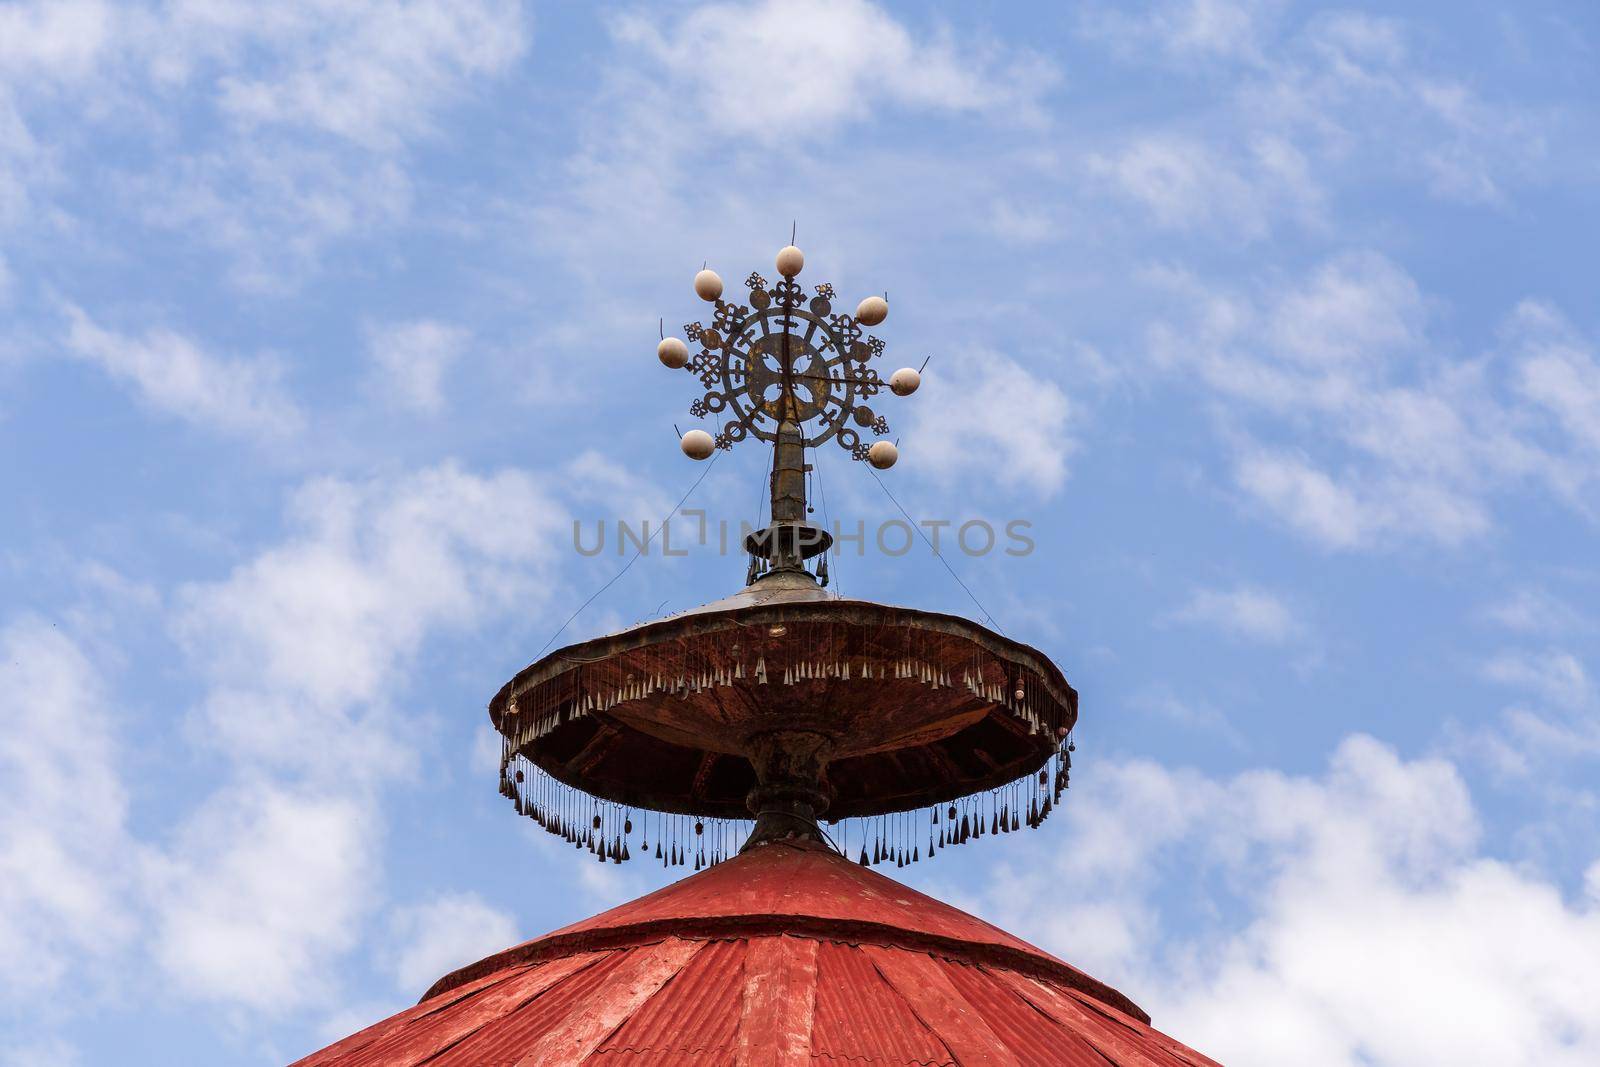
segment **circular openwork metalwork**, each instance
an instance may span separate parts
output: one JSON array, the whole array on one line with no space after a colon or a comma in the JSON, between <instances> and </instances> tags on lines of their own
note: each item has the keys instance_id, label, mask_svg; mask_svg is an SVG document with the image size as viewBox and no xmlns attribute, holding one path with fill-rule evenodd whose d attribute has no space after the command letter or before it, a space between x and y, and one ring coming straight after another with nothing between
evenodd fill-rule
<instances>
[{"instance_id":1,"label":"circular openwork metalwork","mask_svg":"<svg viewBox=\"0 0 1600 1067\"><path fill-rule=\"evenodd\" d=\"M748 305L717 298L711 326L695 322L684 326L688 341L700 347L686 367L708 391L689 408L696 417L715 416L725 420L715 438L716 448L727 449L748 436L767 442L776 442L779 425L787 419L800 428L804 446L812 448L833 438L858 461L868 458L866 435L883 436L889 432L888 422L865 403L885 387L873 362L886 347L880 339L867 335L851 314L833 312L834 288L829 282L815 286L811 297L791 278L771 284L754 272L746 280Z\"/></svg>"}]
</instances>

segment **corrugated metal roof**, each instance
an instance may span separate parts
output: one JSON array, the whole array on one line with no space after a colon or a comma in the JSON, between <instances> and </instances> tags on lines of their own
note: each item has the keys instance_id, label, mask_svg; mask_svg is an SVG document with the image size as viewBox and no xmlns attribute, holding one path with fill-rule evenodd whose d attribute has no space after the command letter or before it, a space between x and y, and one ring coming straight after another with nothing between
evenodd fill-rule
<instances>
[{"instance_id":1,"label":"corrugated metal roof","mask_svg":"<svg viewBox=\"0 0 1600 1067\"><path fill-rule=\"evenodd\" d=\"M952 1065L957 1062L948 1046L935 1035L900 994L885 980L872 959L857 946L826 942L818 948L816 1010L811 1038L814 1058L889 1064Z\"/></svg>"},{"instance_id":2,"label":"corrugated metal roof","mask_svg":"<svg viewBox=\"0 0 1600 1067\"><path fill-rule=\"evenodd\" d=\"M826 940L845 935L864 942L911 945L958 956L979 952L984 958L1008 960L1048 974L1128 1013L1143 1016L1142 1011L1122 994L1068 964L997 927L814 843L774 841L636 900L489 957L441 979L427 994L432 997L488 972L581 948L607 947L669 932L711 938L738 933L805 933Z\"/></svg>"},{"instance_id":3,"label":"corrugated metal roof","mask_svg":"<svg viewBox=\"0 0 1600 1067\"><path fill-rule=\"evenodd\" d=\"M652 1063L701 1064L728 1061L734 1051L739 1015L728 1007L738 1003L744 986L743 972L747 943L739 941L708 942L676 976L594 1049L597 1062L605 1063L608 1053L634 1064L644 1057Z\"/></svg>"},{"instance_id":4,"label":"corrugated metal roof","mask_svg":"<svg viewBox=\"0 0 1600 1067\"><path fill-rule=\"evenodd\" d=\"M987 974L976 965L954 964L946 968L947 977L960 994L1024 1064L1058 1063L1072 1067L1105 1067L1112 1062L1079 1035L1058 1025L1010 988Z\"/></svg>"},{"instance_id":5,"label":"corrugated metal roof","mask_svg":"<svg viewBox=\"0 0 1600 1067\"><path fill-rule=\"evenodd\" d=\"M298 1067L321 1067L325 1064L337 1063L344 1065L359 1063L366 1050L413 1028L420 1032L434 1019L452 1017L447 1010L484 990L502 985L534 968L525 966L495 972L454 990L447 995L429 999L352 1035L300 1061ZM543 964L537 966L548 967L555 964ZM568 957L575 960L582 957Z\"/></svg>"},{"instance_id":6,"label":"corrugated metal roof","mask_svg":"<svg viewBox=\"0 0 1600 1067\"><path fill-rule=\"evenodd\" d=\"M761 1065L765 1067L822 1063L922 1067L1061 1065L1065 1067L1216 1067L1215 1063L1136 1019L1046 979L915 950L777 935L707 941L673 938L606 952L580 954L488 977L404 1012L301 1062L297 1067L365 1067L371 1065L507 1067Z\"/></svg>"},{"instance_id":7,"label":"corrugated metal roof","mask_svg":"<svg viewBox=\"0 0 1600 1067\"><path fill-rule=\"evenodd\" d=\"M529 1066L582 1063L597 1045L674 975L702 945L698 942L670 939L626 951L614 952L544 991L527 1004L490 1025L479 1028L471 1037L427 1062L442 1067Z\"/></svg>"},{"instance_id":8,"label":"corrugated metal roof","mask_svg":"<svg viewBox=\"0 0 1600 1067\"><path fill-rule=\"evenodd\" d=\"M545 990L599 960L603 954L579 954L523 970L493 988L485 988L469 1000L460 1002L451 1011L442 1011L393 1033L340 1063L342 1067L372 1067L421 1063L466 1039L483 1027L494 1023L529 1003Z\"/></svg>"},{"instance_id":9,"label":"corrugated metal roof","mask_svg":"<svg viewBox=\"0 0 1600 1067\"><path fill-rule=\"evenodd\" d=\"M566 1065L796 1067L826 1063L892 1067L918 1065L1217 1067L1216 1063L1153 1029L1120 994L1002 931L820 849L766 846L662 891L459 972L424 1002L301 1061L297 1067L374 1067L382 1065L562 1067Z\"/></svg>"}]
</instances>

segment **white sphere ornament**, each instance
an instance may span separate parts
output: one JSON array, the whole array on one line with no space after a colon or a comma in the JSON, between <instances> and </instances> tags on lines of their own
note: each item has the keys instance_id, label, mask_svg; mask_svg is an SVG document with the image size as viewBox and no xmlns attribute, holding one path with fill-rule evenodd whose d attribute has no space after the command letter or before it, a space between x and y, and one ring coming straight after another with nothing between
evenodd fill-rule
<instances>
[{"instance_id":1,"label":"white sphere ornament","mask_svg":"<svg viewBox=\"0 0 1600 1067\"><path fill-rule=\"evenodd\" d=\"M680 369L686 366L689 358L688 348L684 341L676 337L669 337L661 340L658 346L658 358L663 365L671 369Z\"/></svg>"},{"instance_id":2,"label":"white sphere ornament","mask_svg":"<svg viewBox=\"0 0 1600 1067\"><path fill-rule=\"evenodd\" d=\"M680 445L683 453L690 458L696 460L704 460L710 457L714 449L714 441L711 435L704 430L693 429L683 434Z\"/></svg>"},{"instance_id":3,"label":"white sphere ornament","mask_svg":"<svg viewBox=\"0 0 1600 1067\"><path fill-rule=\"evenodd\" d=\"M776 268L780 274L787 278L792 278L800 273L804 264L804 257L802 252L798 247L791 245L785 247L778 252L776 259Z\"/></svg>"},{"instance_id":4,"label":"white sphere ornament","mask_svg":"<svg viewBox=\"0 0 1600 1067\"><path fill-rule=\"evenodd\" d=\"M876 296L869 296L860 302L855 314L856 321L865 326L875 326L881 323L886 319L888 312L888 305L884 298Z\"/></svg>"},{"instance_id":5,"label":"white sphere ornament","mask_svg":"<svg viewBox=\"0 0 1600 1067\"><path fill-rule=\"evenodd\" d=\"M889 385L892 392L898 396L908 396L914 393L920 385L920 373L914 369L907 367L894 371L889 380Z\"/></svg>"},{"instance_id":6,"label":"white sphere ornament","mask_svg":"<svg viewBox=\"0 0 1600 1067\"><path fill-rule=\"evenodd\" d=\"M888 441L877 441L869 448L867 457L868 461L874 468L882 470L888 469L896 464L898 457L898 449L894 444Z\"/></svg>"},{"instance_id":7,"label":"white sphere ornament","mask_svg":"<svg viewBox=\"0 0 1600 1067\"><path fill-rule=\"evenodd\" d=\"M708 302L716 301L723 293L723 281L717 273L709 269L702 269L694 278L694 290L697 296Z\"/></svg>"}]
</instances>

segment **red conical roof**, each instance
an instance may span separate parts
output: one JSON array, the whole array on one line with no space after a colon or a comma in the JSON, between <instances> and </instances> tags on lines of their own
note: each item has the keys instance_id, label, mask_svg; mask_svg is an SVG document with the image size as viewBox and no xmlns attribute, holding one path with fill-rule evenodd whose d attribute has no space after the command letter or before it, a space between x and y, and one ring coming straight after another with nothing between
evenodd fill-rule
<instances>
[{"instance_id":1,"label":"red conical roof","mask_svg":"<svg viewBox=\"0 0 1600 1067\"><path fill-rule=\"evenodd\" d=\"M1191 1067L1215 1063L1151 1028L1147 1016L1119 992L997 928L813 844L772 842L630 903L487 958L441 979L419 1004L300 1061L295 1067L377 1065L522 1065L548 1067L571 1064L810 1065L814 1060L884 1065L978 1064Z\"/></svg>"}]
</instances>

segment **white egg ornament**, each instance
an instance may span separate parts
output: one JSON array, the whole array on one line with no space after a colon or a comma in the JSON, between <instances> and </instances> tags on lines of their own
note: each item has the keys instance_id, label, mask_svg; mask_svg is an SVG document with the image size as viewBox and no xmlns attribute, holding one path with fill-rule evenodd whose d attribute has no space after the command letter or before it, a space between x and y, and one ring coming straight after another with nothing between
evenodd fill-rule
<instances>
[{"instance_id":1,"label":"white egg ornament","mask_svg":"<svg viewBox=\"0 0 1600 1067\"><path fill-rule=\"evenodd\" d=\"M683 453L690 458L699 461L707 459L711 456L714 449L714 441L711 435L704 430L693 429L682 435L680 445Z\"/></svg>"},{"instance_id":2,"label":"white egg ornament","mask_svg":"<svg viewBox=\"0 0 1600 1067\"><path fill-rule=\"evenodd\" d=\"M877 441L869 448L867 458L869 463L875 468L881 470L890 469L898 460L898 449L894 444L888 441Z\"/></svg>"},{"instance_id":3,"label":"white egg ornament","mask_svg":"<svg viewBox=\"0 0 1600 1067\"><path fill-rule=\"evenodd\" d=\"M708 302L715 302L723 294L723 281L716 272L709 269L703 269L695 275L694 284L694 290L697 296Z\"/></svg>"},{"instance_id":4,"label":"white egg ornament","mask_svg":"<svg viewBox=\"0 0 1600 1067\"><path fill-rule=\"evenodd\" d=\"M914 369L906 367L893 372L889 379L889 385L891 390L895 395L904 397L912 394L920 387L920 373Z\"/></svg>"},{"instance_id":5,"label":"white egg ornament","mask_svg":"<svg viewBox=\"0 0 1600 1067\"><path fill-rule=\"evenodd\" d=\"M799 274L803 268L804 258L802 251L796 246L791 245L785 247L778 252L776 259L776 268L780 274L786 278L792 278Z\"/></svg>"},{"instance_id":6,"label":"white egg ornament","mask_svg":"<svg viewBox=\"0 0 1600 1067\"><path fill-rule=\"evenodd\" d=\"M884 298L876 296L869 296L861 301L856 311L855 318L858 323L869 327L876 326L885 321L888 313L888 305Z\"/></svg>"},{"instance_id":7,"label":"white egg ornament","mask_svg":"<svg viewBox=\"0 0 1600 1067\"><path fill-rule=\"evenodd\" d=\"M658 346L658 358L663 365L671 369L680 369L686 366L689 358L688 348L684 341L676 337L669 337L661 340Z\"/></svg>"}]
</instances>

